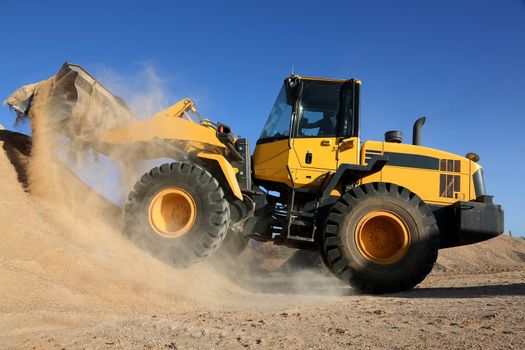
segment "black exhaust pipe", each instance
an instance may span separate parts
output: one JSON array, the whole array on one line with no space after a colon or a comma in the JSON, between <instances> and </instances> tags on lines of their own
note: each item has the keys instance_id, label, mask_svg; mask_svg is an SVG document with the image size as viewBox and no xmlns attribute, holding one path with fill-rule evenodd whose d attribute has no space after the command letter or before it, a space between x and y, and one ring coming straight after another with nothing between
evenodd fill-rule
<instances>
[{"instance_id":1,"label":"black exhaust pipe","mask_svg":"<svg viewBox=\"0 0 525 350\"><path fill-rule=\"evenodd\" d=\"M421 129L425 123L426 117L422 117L418 119L417 119L413 127L413 145L421 145L422 141L421 140L422 136L421 135Z\"/></svg>"}]
</instances>

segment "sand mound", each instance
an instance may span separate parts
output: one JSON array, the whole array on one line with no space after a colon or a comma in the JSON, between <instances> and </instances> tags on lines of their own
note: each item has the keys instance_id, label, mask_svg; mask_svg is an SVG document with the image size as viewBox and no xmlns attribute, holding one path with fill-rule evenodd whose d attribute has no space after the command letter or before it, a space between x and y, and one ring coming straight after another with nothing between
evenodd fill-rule
<instances>
[{"instance_id":1,"label":"sand mound","mask_svg":"<svg viewBox=\"0 0 525 350\"><path fill-rule=\"evenodd\" d=\"M0 259L2 267L1 278L3 287L0 291L0 298L4 301L1 305L3 312L12 312L21 309L32 309L42 307L65 306L84 307L88 305L105 307L114 302L131 297L147 294L142 283L134 283L118 273L112 272L112 265L126 265L122 259L113 259L110 264L105 264L95 237L103 239L99 243L104 243L104 233L91 231L88 227L82 227L68 218L66 213L60 208L43 207L27 194L18 183L16 174L3 152L0 156L0 169L3 179L3 184L0 196L0 221L3 227L0 249ZM121 248L130 250L122 241ZM60 209L59 213L53 213L54 209ZM128 294L127 298L121 298Z\"/></svg>"},{"instance_id":2,"label":"sand mound","mask_svg":"<svg viewBox=\"0 0 525 350\"><path fill-rule=\"evenodd\" d=\"M236 287L212 273L203 266L181 271L177 271L138 250L120 235L118 227L114 223L119 216L119 209L91 191L68 170L61 171L62 181L75 190L75 196L86 198L85 212L80 206L75 210L31 196L18 181L27 164L27 150L22 147L25 143L13 144L13 140L23 141L23 135L5 132L1 136L0 144L7 152L0 152L0 171L3 179L0 194L0 221L2 225L0 244L0 286L0 313L35 312L79 312L128 313L132 311L160 310L183 309L197 302L203 305L211 305L231 295Z\"/></svg>"},{"instance_id":3,"label":"sand mound","mask_svg":"<svg viewBox=\"0 0 525 350\"><path fill-rule=\"evenodd\" d=\"M525 240L502 235L493 239L479 243L471 245L440 250L438 259L433 271L434 274L447 273L463 274L476 273L488 273L508 271L524 267L525 259Z\"/></svg>"}]
</instances>

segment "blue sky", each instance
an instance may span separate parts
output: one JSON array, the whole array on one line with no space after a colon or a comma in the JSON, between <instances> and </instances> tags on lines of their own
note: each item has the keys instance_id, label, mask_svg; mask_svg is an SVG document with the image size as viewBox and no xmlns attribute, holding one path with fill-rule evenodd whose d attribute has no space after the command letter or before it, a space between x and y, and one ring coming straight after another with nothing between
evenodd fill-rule
<instances>
[{"instance_id":1,"label":"blue sky","mask_svg":"<svg viewBox=\"0 0 525 350\"><path fill-rule=\"evenodd\" d=\"M506 210L506 230L525 235L525 220L521 214L525 192L522 174L525 170L522 153L525 149L525 0L489 1L415 1L208 1L183 2L169 1L85 1L74 4L70 1L20 1L0 0L0 98L4 100L16 87L52 76L64 61L77 63L106 78L106 83L125 95L161 87L161 103L173 103L185 96L195 98L202 115L231 125L236 133L256 141L284 77L290 74L293 64L297 74L341 78L355 77L362 80L362 139L382 140L385 131L395 129L403 131L407 140L411 140L411 124L420 115L428 116L422 140L425 145L459 154L476 151L485 169L487 189ZM0 123L11 128L14 117L5 106L0 111ZM153 72L154 82L145 78L144 71Z\"/></svg>"}]
</instances>

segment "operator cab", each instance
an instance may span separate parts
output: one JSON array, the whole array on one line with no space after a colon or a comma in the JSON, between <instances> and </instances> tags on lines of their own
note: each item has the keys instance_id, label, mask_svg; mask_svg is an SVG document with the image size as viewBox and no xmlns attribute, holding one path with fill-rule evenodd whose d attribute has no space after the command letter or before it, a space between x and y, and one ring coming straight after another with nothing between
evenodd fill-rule
<instances>
[{"instance_id":1,"label":"operator cab","mask_svg":"<svg viewBox=\"0 0 525 350\"><path fill-rule=\"evenodd\" d=\"M337 169L338 164L345 162L357 163L359 152L359 81L354 79L346 80L300 77L295 75L286 78L272 109L255 148L254 161L255 178L262 184L266 182L275 182L292 187L318 188L323 179ZM265 183L265 188L272 187L272 184Z\"/></svg>"}]
</instances>

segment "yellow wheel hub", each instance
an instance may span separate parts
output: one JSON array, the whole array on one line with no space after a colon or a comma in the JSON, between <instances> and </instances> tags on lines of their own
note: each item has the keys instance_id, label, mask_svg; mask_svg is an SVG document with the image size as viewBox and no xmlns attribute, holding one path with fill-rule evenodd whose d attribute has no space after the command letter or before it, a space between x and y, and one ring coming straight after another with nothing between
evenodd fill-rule
<instances>
[{"instance_id":1,"label":"yellow wheel hub","mask_svg":"<svg viewBox=\"0 0 525 350\"><path fill-rule=\"evenodd\" d=\"M371 262L382 265L386 265L396 263L404 257L410 245L411 238L408 226L402 218L392 212L381 210L377 210L368 213L361 218L356 226L355 242L359 251L364 258Z\"/></svg>"},{"instance_id":2,"label":"yellow wheel hub","mask_svg":"<svg viewBox=\"0 0 525 350\"><path fill-rule=\"evenodd\" d=\"M191 195L186 191L180 188L169 188L163 190L155 195L151 201L148 210L148 216L149 222L154 231L161 236L169 238L174 238L187 234L195 222L196 216L196 207L195 202Z\"/></svg>"}]
</instances>

